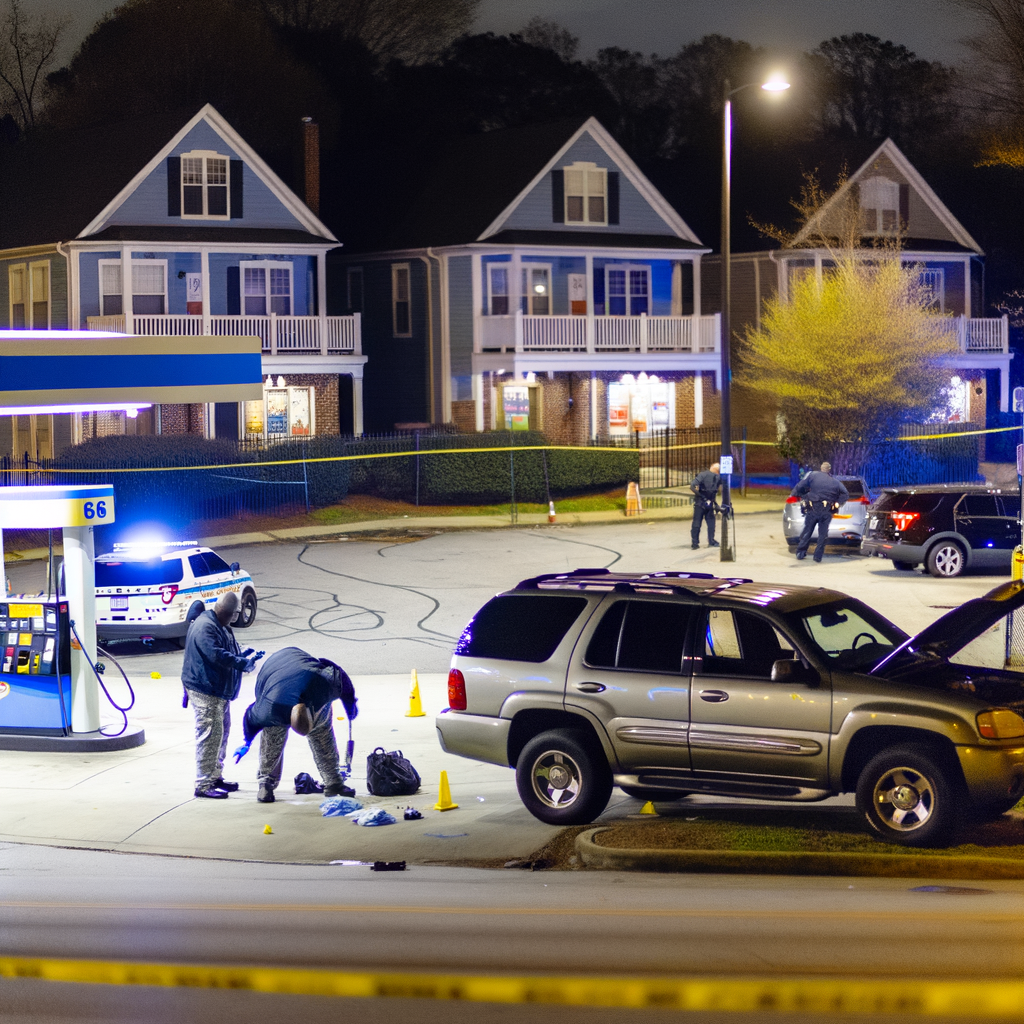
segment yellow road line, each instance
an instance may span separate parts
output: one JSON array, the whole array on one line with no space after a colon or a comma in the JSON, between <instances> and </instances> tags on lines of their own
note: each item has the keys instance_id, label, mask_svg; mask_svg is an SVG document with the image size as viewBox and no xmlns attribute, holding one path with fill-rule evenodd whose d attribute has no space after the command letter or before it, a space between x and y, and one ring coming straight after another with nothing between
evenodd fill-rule
<instances>
[{"instance_id":1,"label":"yellow road line","mask_svg":"<svg viewBox=\"0 0 1024 1024\"><path fill-rule=\"evenodd\" d=\"M1024 1015L1024 983L991 981L936 981L899 977L877 979L803 979L702 977L686 978L565 976L561 977L316 970L1 957L0 977L74 983L242 990L304 996L356 998L398 998L505 1004L546 1004L634 1009L655 1008L691 1011L800 1013L805 1014L888 1014L965 1017L973 1020Z\"/></svg>"},{"instance_id":2,"label":"yellow road line","mask_svg":"<svg viewBox=\"0 0 1024 1024\"><path fill-rule=\"evenodd\" d=\"M0 901L0 909L95 910L209 912L387 914L396 915L562 917L665 918L694 919L839 921L932 922L947 919L948 913L937 907L930 911L912 910L819 910L686 908L519 907L470 907L367 905L187 903L153 903ZM980 911L964 912L957 908L955 922L985 922L1024 925L1024 911Z\"/></svg>"}]
</instances>

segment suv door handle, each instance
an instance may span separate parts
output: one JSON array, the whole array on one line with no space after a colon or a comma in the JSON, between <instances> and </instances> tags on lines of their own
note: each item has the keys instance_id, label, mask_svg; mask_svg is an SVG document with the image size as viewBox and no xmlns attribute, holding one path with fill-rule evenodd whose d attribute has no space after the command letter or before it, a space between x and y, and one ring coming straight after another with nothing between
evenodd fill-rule
<instances>
[{"instance_id":1,"label":"suv door handle","mask_svg":"<svg viewBox=\"0 0 1024 1024\"><path fill-rule=\"evenodd\" d=\"M574 688L585 693L598 693L602 692L606 689L605 685L594 682L582 682L580 683L574 684Z\"/></svg>"},{"instance_id":2,"label":"suv door handle","mask_svg":"<svg viewBox=\"0 0 1024 1024\"><path fill-rule=\"evenodd\" d=\"M723 702L729 699L729 695L726 691L718 690L702 690L699 694L701 700L716 703Z\"/></svg>"}]
</instances>

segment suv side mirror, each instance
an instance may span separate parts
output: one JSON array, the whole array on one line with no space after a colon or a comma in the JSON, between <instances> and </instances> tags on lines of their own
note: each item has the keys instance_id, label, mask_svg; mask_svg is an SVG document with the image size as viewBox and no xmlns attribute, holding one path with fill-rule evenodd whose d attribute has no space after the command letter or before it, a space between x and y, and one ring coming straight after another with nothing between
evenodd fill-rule
<instances>
[{"instance_id":1,"label":"suv side mirror","mask_svg":"<svg viewBox=\"0 0 1024 1024\"><path fill-rule=\"evenodd\" d=\"M794 684L798 683L810 686L816 686L820 684L820 674L814 669L806 666L798 659L780 659L773 663L770 679L774 682Z\"/></svg>"},{"instance_id":2,"label":"suv side mirror","mask_svg":"<svg viewBox=\"0 0 1024 1024\"><path fill-rule=\"evenodd\" d=\"M230 569L232 573L237 573L240 569L240 563L236 561L230 564Z\"/></svg>"}]
</instances>

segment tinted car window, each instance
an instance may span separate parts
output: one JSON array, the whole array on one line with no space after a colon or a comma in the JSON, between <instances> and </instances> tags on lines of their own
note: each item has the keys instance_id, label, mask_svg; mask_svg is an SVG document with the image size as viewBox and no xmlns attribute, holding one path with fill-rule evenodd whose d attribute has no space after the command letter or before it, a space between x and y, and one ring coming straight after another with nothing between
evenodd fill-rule
<instances>
[{"instance_id":1,"label":"tinted car window","mask_svg":"<svg viewBox=\"0 0 1024 1024\"><path fill-rule=\"evenodd\" d=\"M97 587L152 586L180 582L184 576L180 557L163 560L118 562L97 560L95 564L95 582Z\"/></svg>"},{"instance_id":2,"label":"tinted car window","mask_svg":"<svg viewBox=\"0 0 1024 1024\"><path fill-rule=\"evenodd\" d=\"M208 574L213 574L226 573L230 572L230 567L220 556L212 552L206 552L205 557L206 565Z\"/></svg>"},{"instance_id":3,"label":"tinted car window","mask_svg":"<svg viewBox=\"0 0 1024 1024\"><path fill-rule=\"evenodd\" d=\"M1004 495L999 497L999 503L1002 515L1019 518L1021 505L1019 496L1014 496Z\"/></svg>"},{"instance_id":4,"label":"tinted car window","mask_svg":"<svg viewBox=\"0 0 1024 1024\"><path fill-rule=\"evenodd\" d=\"M864 496L864 488L862 482L859 478L840 478L849 495L849 500L857 500Z\"/></svg>"},{"instance_id":5,"label":"tinted car window","mask_svg":"<svg viewBox=\"0 0 1024 1024\"><path fill-rule=\"evenodd\" d=\"M776 660L793 657L792 647L767 620L746 612L715 609L709 611L704 634L704 646L701 670L706 674L740 675L749 677L770 678L772 666Z\"/></svg>"},{"instance_id":6,"label":"tinted car window","mask_svg":"<svg viewBox=\"0 0 1024 1024\"><path fill-rule=\"evenodd\" d=\"M206 557L202 552L188 556L189 564L194 576L198 578L204 576L209 575L209 569L207 568Z\"/></svg>"},{"instance_id":7,"label":"tinted car window","mask_svg":"<svg viewBox=\"0 0 1024 1024\"><path fill-rule=\"evenodd\" d=\"M586 660L589 665L626 671L647 671L665 673L680 673L683 647L693 608L686 604L648 601L618 601L604 614L587 649Z\"/></svg>"},{"instance_id":8,"label":"tinted car window","mask_svg":"<svg viewBox=\"0 0 1024 1024\"><path fill-rule=\"evenodd\" d=\"M986 495L972 494L964 497L957 509L959 515L988 517L998 515L995 495Z\"/></svg>"},{"instance_id":9,"label":"tinted car window","mask_svg":"<svg viewBox=\"0 0 1024 1024\"><path fill-rule=\"evenodd\" d=\"M480 609L464 630L455 648L455 654L514 661L541 662L548 660L587 604L586 597L551 595L502 595L493 599Z\"/></svg>"},{"instance_id":10,"label":"tinted car window","mask_svg":"<svg viewBox=\"0 0 1024 1024\"><path fill-rule=\"evenodd\" d=\"M923 493L885 492L877 499L874 508L879 511L913 511L923 515L937 510L945 498L952 497L954 501L959 495L949 495L938 493Z\"/></svg>"}]
</instances>

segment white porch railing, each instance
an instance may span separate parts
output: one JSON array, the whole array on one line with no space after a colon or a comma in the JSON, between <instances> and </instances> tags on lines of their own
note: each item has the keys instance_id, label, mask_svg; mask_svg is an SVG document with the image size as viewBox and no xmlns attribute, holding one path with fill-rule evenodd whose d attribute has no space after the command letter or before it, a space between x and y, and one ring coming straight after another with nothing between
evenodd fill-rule
<instances>
[{"instance_id":1,"label":"white porch railing","mask_svg":"<svg viewBox=\"0 0 1024 1024\"><path fill-rule=\"evenodd\" d=\"M531 315L516 313L510 316L477 316L474 351L555 352L607 352L611 351L715 353L719 351L720 316L623 316Z\"/></svg>"},{"instance_id":2,"label":"white porch railing","mask_svg":"<svg viewBox=\"0 0 1024 1024\"><path fill-rule=\"evenodd\" d=\"M141 335L174 336L257 336L262 340L262 352L270 355L300 353L323 354L361 354L361 314L357 313L350 316L281 316L274 314L264 316L226 315L222 316L174 315L91 316L87 318L88 329Z\"/></svg>"},{"instance_id":3,"label":"white porch railing","mask_svg":"<svg viewBox=\"0 0 1024 1024\"><path fill-rule=\"evenodd\" d=\"M981 318L951 317L942 319L942 326L954 336L959 349L963 353L994 353L1009 354L1009 332L1008 315L999 318Z\"/></svg>"}]
</instances>

